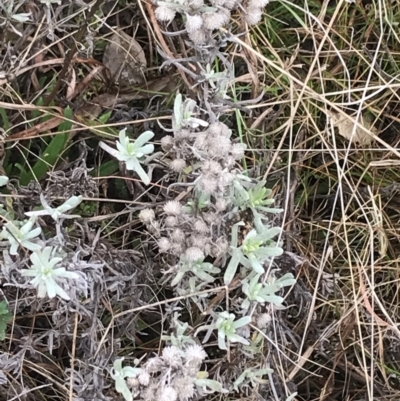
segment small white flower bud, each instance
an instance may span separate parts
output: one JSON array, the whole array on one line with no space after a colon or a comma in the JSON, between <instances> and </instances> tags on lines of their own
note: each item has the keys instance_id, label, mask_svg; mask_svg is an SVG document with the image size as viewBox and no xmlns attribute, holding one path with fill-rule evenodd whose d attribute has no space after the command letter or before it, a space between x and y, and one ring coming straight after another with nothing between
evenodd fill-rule
<instances>
[{"instance_id":1,"label":"small white flower bud","mask_svg":"<svg viewBox=\"0 0 400 401\"><path fill-rule=\"evenodd\" d=\"M179 173L183 172L186 167L186 161L183 159L176 159L172 161L169 166L171 169L172 170L178 173Z\"/></svg>"},{"instance_id":2,"label":"small white flower bud","mask_svg":"<svg viewBox=\"0 0 400 401\"><path fill-rule=\"evenodd\" d=\"M213 160L205 160L202 166L202 172L205 174L219 174L222 172L222 168L221 164Z\"/></svg>"},{"instance_id":3,"label":"small white flower bud","mask_svg":"<svg viewBox=\"0 0 400 401\"><path fill-rule=\"evenodd\" d=\"M194 395L194 387L193 380L192 376L177 376L174 381L173 385L177 392L178 392L180 401L188 400L192 398Z\"/></svg>"},{"instance_id":4,"label":"small white flower bud","mask_svg":"<svg viewBox=\"0 0 400 401\"><path fill-rule=\"evenodd\" d=\"M170 242L167 238L163 237L159 239L158 243L159 251L162 253L169 252L167 251L171 248L171 244Z\"/></svg>"},{"instance_id":5,"label":"small white flower bud","mask_svg":"<svg viewBox=\"0 0 400 401\"><path fill-rule=\"evenodd\" d=\"M156 19L160 21L168 22L172 22L175 17L176 13L174 10L165 6L160 6L156 8L155 13Z\"/></svg>"},{"instance_id":6,"label":"small white flower bud","mask_svg":"<svg viewBox=\"0 0 400 401\"><path fill-rule=\"evenodd\" d=\"M162 138L161 139L161 146L164 151L168 151L172 149L174 144L174 140L172 136L168 135L167 135Z\"/></svg>"},{"instance_id":7,"label":"small white flower bud","mask_svg":"<svg viewBox=\"0 0 400 401\"><path fill-rule=\"evenodd\" d=\"M164 206L164 212L168 215L173 215L177 216L182 214L182 205L177 201L171 200L173 201L168 201Z\"/></svg>"},{"instance_id":8,"label":"small white flower bud","mask_svg":"<svg viewBox=\"0 0 400 401\"><path fill-rule=\"evenodd\" d=\"M218 183L216 179L209 175L203 175L198 185L201 191L207 194L212 194L217 191L218 185Z\"/></svg>"},{"instance_id":9,"label":"small white flower bud","mask_svg":"<svg viewBox=\"0 0 400 401\"><path fill-rule=\"evenodd\" d=\"M155 219L155 214L153 209L146 208L141 211L138 216L141 222L145 224L149 223Z\"/></svg>"},{"instance_id":10,"label":"small white flower bud","mask_svg":"<svg viewBox=\"0 0 400 401\"><path fill-rule=\"evenodd\" d=\"M210 30L213 30L218 29L222 27L228 23L230 19L230 13L228 10L224 9L220 9L216 12L207 12L203 14L203 21L204 27L205 27Z\"/></svg>"},{"instance_id":11,"label":"small white flower bud","mask_svg":"<svg viewBox=\"0 0 400 401\"><path fill-rule=\"evenodd\" d=\"M162 369L163 365L162 359L157 356L156 357L150 358L147 362L145 366L145 370L150 374L150 373L154 373L158 372Z\"/></svg>"},{"instance_id":12,"label":"small white flower bud","mask_svg":"<svg viewBox=\"0 0 400 401\"><path fill-rule=\"evenodd\" d=\"M147 228L150 233L159 235L160 229L160 224L159 222L154 220L154 221L151 222L147 224Z\"/></svg>"},{"instance_id":13,"label":"small white flower bud","mask_svg":"<svg viewBox=\"0 0 400 401\"><path fill-rule=\"evenodd\" d=\"M209 154L214 157L217 157L222 158L226 155L228 154L231 149L231 140L228 138L222 135L218 135L213 137L209 140L210 144L209 149Z\"/></svg>"},{"instance_id":14,"label":"small white flower bud","mask_svg":"<svg viewBox=\"0 0 400 401\"><path fill-rule=\"evenodd\" d=\"M200 29L201 29L203 22L203 20L201 16L199 15L194 15L192 16L188 15L187 18L186 24L185 24L187 32L190 33L191 33Z\"/></svg>"},{"instance_id":15,"label":"small white flower bud","mask_svg":"<svg viewBox=\"0 0 400 401\"><path fill-rule=\"evenodd\" d=\"M196 247L191 247L186 250L185 255L188 261L194 262L204 259L204 255L200 248Z\"/></svg>"},{"instance_id":16,"label":"small white flower bud","mask_svg":"<svg viewBox=\"0 0 400 401\"><path fill-rule=\"evenodd\" d=\"M134 377L130 377L128 378L127 379L127 386L130 388L134 388L139 386L140 384L138 378Z\"/></svg>"}]
</instances>

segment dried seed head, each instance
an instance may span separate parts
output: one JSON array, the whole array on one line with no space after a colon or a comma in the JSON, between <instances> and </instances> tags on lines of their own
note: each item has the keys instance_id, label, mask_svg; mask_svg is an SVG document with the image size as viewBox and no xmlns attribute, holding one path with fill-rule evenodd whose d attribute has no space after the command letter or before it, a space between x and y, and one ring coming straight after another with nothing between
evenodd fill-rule
<instances>
[{"instance_id":1,"label":"dried seed head","mask_svg":"<svg viewBox=\"0 0 400 401\"><path fill-rule=\"evenodd\" d=\"M172 161L169 166L173 171L179 173L183 172L186 167L186 161L183 159L176 159Z\"/></svg>"},{"instance_id":2,"label":"dried seed head","mask_svg":"<svg viewBox=\"0 0 400 401\"><path fill-rule=\"evenodd\" d=\"M218 136L214 136L209 139L209 143L210 145L208 151L211 156L216 157L222 158L230 152L232 144L231 145L231 141L229 138L222 135L216 135Z\"/></svg>"},{"instance_id":3,"label":"dried seed head","mask_svg":"<svg viewBox=\"0 0 400 401\"><path fill-rule=\"evenodd\" d=\"M157 357L150 358L145 365L145 369L149 374L154 373L161 371L162 367L163 367L163 363L160 357L156 356Z\"/></svg>"},{"instance_id":4,"label":"dried seed head","mask_svg":"<svg viewBox=\"0 0 400 401\"><path fill-rule=\"evenodd\" d=\"M271 316L269 314L265 313L258 315L256 322L259 329L263 329L267 327L272 320Z\"/></svg>"},{"instance_id":5,"label":"dried seed head","mask_svg":"<svg viewBox=\"0 0 400 401\"><path fill-rule=\"evenodd\" d=\"M174 243L176 242L172 243L171 252L176 255L180 256L183 253L184 249L183 244L181 243Z\"/></svg>"},{"instance_id":6,"label":"dried seed head","mask_svg":"<svg viewBox=\"0 0 400 401\"><path fill-rule=\"evenodd\" d=\"M227 125L219 121L213 123L208 127L207 132L212 136L222 135L226 137L230 138L232 134L232 132Z\"/></svg>"},{"instance_id":7,"label":"dried seed head","mask_svg":"<svg viewBox=\"0 0 400 401\"><path fill-rule=\"evenodd\" d=\"M244 156L244 155L246 148L246 144L240 143L235 143L237 144L233 144L231 148L231 153L232 157L236 160L241 160Z\"/></svg>"},{"instance_id":8,"label":"dried seed head","mask_svg":"<svg viewBox=\"0 0 400 401\"><path fill-rule=\"evenodd\" d=\"M176 391L173 387L164 387L166 388L161 388L158 392L158 394L157 401L176 401L178 397L178 395Z\"/></svg>"},{"instance_id":9,"label":"dried seed head","mask_svg":"<svg viewBox=\"0 0 400 401\"><path fill-rule=\"evenodd\" d=\"M152 222L155 218L155 214L153 209L146 208L141 211L138 216L141 222L145 224Z\"/></svg>"},{"instance_id":10,"label":"dried seed head","mask_svg":"<svg viewBox=\"0 0 400 401\"><path fill-rule=\"evenodd\" d=\"M202 250L200 248L196 247L191 247L186 250L185 255L188 261L195 262L199 261L204 259L204 255Z\"/></svg>"},{"instance_id":11,"label":"dried seed head","mask_svg":"<svg viewBox=\"0 0 400 401\"><path fill-rule=\"evenodd\" d=\"M198 184L199 187L201 191L207 194L213 194L217 191L218 185L218 180L213 177L209 175L203 175L201 179Z\"/></svg>"},{"instance_id":12,"label":"dried seed head","mask_svg":"<svg viewBox=\"0 0 400 401\"><path fill-rule=\"evenodd\" d=\"M192 235L191 237L191 241L190 241L192 246L195 247L202 249L204 249L205 245L206 243L207 245L207 239L205 236L201 235Z\"/></svg>"},{"instance_id":13,"label":"dried seed head","mask_svg":"<svg viewBox=\"0 0 400 401\"><path fill-rule=\"evenodd\" d=\"M190 376L180 376L176 377L173 383L174 387L178 393L180 401L186 401L190 399L194 396L194 389L193 378Z\"/></svg>"},{"instance_id":14,"label":"dried seed head","mask_svg":"<svg viewBox=\"0 0 400 401\"><path fill-rule=\"evenodd\" d=\"M152 221L146 225L148 231L153 234L159 236L160 230L160 224L158 221L154 220Z\"/></svg>"},{"instance_id":15,"label":"dried seed head","mask_svg":"<svg viewBox=\"0 0 400 401\"><path fill-rule=\"evenodd\" d=\"M220 221L220 216L217 214L212 212L208 212L204 214L203 213L203 218L208 224L219 223Z\"/></svg>"},{"instance_id":16,"label":"dried seed head","mask_svg":"<svg viewBox=\"0 0 400 401\"><path fill-rule=\"evenodd\" d=\"M163 348L162 354L162 358L165 363L166 364L171 367L178 367L182 365L182 359L183 353L178 347L172 346L168 346Z\"/></svg>"},{"instance_id":17,"label":"dried seed head","mask_svg":"<svg viewBox=\"0 0 400 401\"><path fill-rule=\"evenodd\" d=\"M213 160L207 160L203 162L202 169L202 173L205 174L215 174L217 175L221 173L222 172L222 168L221 164Z\"/></svg>"},{"instance_id":18,"label":"dried seed head","mask_svg":"<svg viewBox=\"0 0 400 401\"><path fill-rule=\"evenodd\" d=\"M206 41L207 37L206 32L202 29L198 29L200 30L191 31L193 32L188 33L188 35L191 41L196 45L202 45L207 42Z\"/></svg>"},{"instance_id":19,"label":"dried seed head","mask_svg":"<svg viewBox=\"0 0 400 401\"><path fill-rule=\"evenodd\" d=\"M171 247L171 243L170 242L167 238L163 237L158 240L158 244L159 250L161 253L165 253L169 251Z\"/></svg>"},{"instance_id":20,"label":"dried seed head","mask_svg":"<svg viewBox=\"0 0 400 401\"><path fill-rule=\"evenodd\" d=\"M228 203L228 201L222 198L220 198L216 200L215 205L216 209L221 212L226 210Z\"/></svg>"},{"instance_id":21,"label":"dried seed head","mask_svg":"<svg viewBox=\"0 0 400 401\"><path fill-rule=\"evenodd\" d=\"M202 219L198 219L195 223L194 226L195 231L199 232L200 233L207 233L209 230L208 226Z\"/></svg>"},{"instance_id":22,"label":"dried seed head","mask_svg":"<svg viewBox=\"0 0 400 401\"><path fill-rule=\"evenodd\" d=\"M138 379L141 385L144 386L148 386L150 381L150 377L149 373L145 370L142 370L138 377Z\"/></svg>"},{"instance_id":23,"label":"dried seed head","mask_svg":"<svg viewBox=\"0 0 400 401\"><path fill-rule=\"evenodd\" d=\"M200 150L204 150L207 148L208 144L208 134L206 133L199 133L196 137L194 144L195 147Z\"/></svg>"},{"instance_id":24,"label":"dried seed head","mask_svg":"<svg viewBox=\"0 0 400 401\"><path fill-rule=\"evenodd\" d=\"M182 205L177 201L171 200L173 201L168 201L164 206L164 212L168 215L173 215L177 216L182 214Z\"/></svg>"},{"instance_id":25,"label":"dried seed head","mask_svg":"<svg viewBox=\"0 0 400 401\"><path fill-rule=\"evenodd\" d=\"M261 20L262 18L263 12L262 8L248 8L244 18L245 18L245 21L250 25L254 25L258 24Z\"/></svg>"},{"instance_id":26,"label":"dried seed head","mask_svg":"<svg viewBox=\"0 0 400 401\"><path fill-rule=\"evenodd\" d=\"M173 227L177 226L179 222L177 218L174 216L167 216L165 219L165 225L169 227Z\"/></svg>"},{"instance_id":27,"label":"dried seed head","mask_svg":"<svg viewBox=\"0 0 400 401\"><path fill-rule=\"evenodd\" d=\"M268 4L270 0L249 0L248 4L248 8L263 8Z\"/></svg>"},{"instance_id":28,"label":"dried seed head","mask_svg":"<svg viewBox=\"0 0 400 401\"><path fill-rule=\"evenodd\" d=\"M207 12L203 14L203 23L206 28L212 31L218 29L222 27L228 23L230 19L230 13L228 10L224 9L220 9L216 12Z\"/></svg>"},{"instance_id":29,"label":"dried seed head","mask_svg":"<svg viewBox=\"0 0 400 401\"><path fill-rule=\"evenodd\" d=\"M203 23L203 19L202 18L200 15L194 15L192 16L188 15L187 18L186 24L185 24L187 32L190 33L198 30L201 29Z\"/></svg>"},{"instance_id":30,"label":"dried seed head","mask_svg":"<svg viewBox=\"0 0 400 401\"><path fill-rule=\"evenodd\" d=\"M175 131L174 132L174 138L177 140L185 140L189 138L191 133L188 129L187 129L182 128Z\"/></svg>"},{"instance_id":31,"label":"dried seed head","mask_svg":"<svg viewBox=\"0 0 400 401\"><path fill-rule=\"evenodd\" d=\"M174 140L172 136L168 135L167 135L162 138L161 139L161 146L164 151L168 151L172 149L174 145Z\"/></svg>"},{"instance_id":32,"label":"dried seed head","mask_svg":"<svg viewBox=\"0 0 400 401\"><path fill-rule=\"evenodd\" d=\"M202 361L207 357L207 353L204 351L203 347L197 344L193 344L188 346L187 346L185 350L185 357L186 361L193 362L201 364Z\"/></svg>"},{"instance_id":33,"label":"dried seed head","mask_svg":"<svg viewBox=\"0 0 400 401\"><path fill-rule=\"evenodd\" d=\"M174 10L165 6L160 6L156 8L155 13L157 20L167 22L172 22L175 17L176 13Z\"/></svg>"},{"instance_id":34,"label":"dried seed head","mask_svg":"<svg viewBox=\"0 0 400 401\"><path fill-rule=\"evenodd\" d=\"M185 234L181 229L177 228L175 228L171 234L171 239L172 237L173 241L180 244L184 242L186 238Z\"/></svg>"}]
</instances>

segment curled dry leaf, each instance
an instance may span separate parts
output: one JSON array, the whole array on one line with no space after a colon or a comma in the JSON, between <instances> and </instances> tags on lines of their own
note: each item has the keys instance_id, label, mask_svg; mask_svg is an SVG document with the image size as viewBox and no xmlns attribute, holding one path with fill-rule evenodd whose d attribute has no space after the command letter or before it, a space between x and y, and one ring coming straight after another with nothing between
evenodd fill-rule
<instances>
[{"instance_id":1,"label":"curled dry leaf","mask_svg":"<svg viewBox=\"0 0 400 401\"><path fill-rule=\"evenodd\" d=\"M352 134L355 120L352 121L339 113L331 110L328 114L332 121L333 126L338 128L338 133L345 138L349 140L352 138ZM367 145L371 143L374 136L370 135L361 128L357 126L356 130L353 137L353 142L358 143L362 145ZM379 133L376 127L372 126L372 121L371 116L365 115L360 118L359 122L365 129L369 131L374 135L378 135Z\"/></svg>"},{"instance_id":2,"label":"curled dry leaf","mask_svg":"<svg viewBox=\"0 0 400 401\"><path fill-rule=\"evenodd\" d=\"M143 82L144 78L143 71L147 64L144 52L139 43L134 38L121 31L114 34L110 37L109 42L104 52L103 59L103 63L110 71L114 81L118 83L122 86Z\"/></svg>"}]
</instances>

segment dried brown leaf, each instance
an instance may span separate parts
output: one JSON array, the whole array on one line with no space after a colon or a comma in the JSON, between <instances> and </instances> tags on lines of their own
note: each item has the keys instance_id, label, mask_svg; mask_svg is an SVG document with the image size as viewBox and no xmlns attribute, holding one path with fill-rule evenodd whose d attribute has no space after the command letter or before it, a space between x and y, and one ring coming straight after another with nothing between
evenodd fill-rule
<instances>
[{"instance_id":1,"label":"dried brown leaf","mask_svg":"<svg viewBox=\"0 0 400 401\"><path fill-rule=\"evenodd\" d=\"M352 136L353 128L355 124L355 121L352 121L341 114L331 110L328 114L332 120L332 123L334 127L338 128L338 133L345 138L349 140L352 139L353 142L358 143L362 145L366 145L370 144L373 138L373 135L378 135L378 131L376 127L372 126L372 122L369 116L365 115L360 118L359 124L372 133L372 135L368 134L368 132L364 131L361 127L357 126L353 138Z\"/></svg>"},{"instance_id":2,"label":"dried brown leaf","mask_svg":"<svg viewBox=\"0 0 400 401\"><path fill-rule=\"evenodd\" d=\"M147 63L143 49L136 40L125 33L121 31L112 35L103 55L103 64L109 69L114 80L122 86L143 82L144 81L143 70L147 65Z\"/></svg>"}]
</instances>

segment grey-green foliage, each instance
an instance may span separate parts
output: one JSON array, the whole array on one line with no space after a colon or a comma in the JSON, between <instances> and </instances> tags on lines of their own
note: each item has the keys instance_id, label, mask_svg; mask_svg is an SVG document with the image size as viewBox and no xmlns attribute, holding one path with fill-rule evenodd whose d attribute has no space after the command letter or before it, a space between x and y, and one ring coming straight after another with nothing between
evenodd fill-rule
<instances>
[{"instance_id":1,"label":"grey-green foliage","mask_svg":"<svg viewBox=\"0 0 400 401\"><path fill-rule=\"evenodd\" d=\"M186 273L191 272L202 281L207 282L212 282L216 279L209 273L215 274L220 272L220 269L214 266L210 263L204 262L204 259L200 259L196 261L192 261L187 258L186 255L181 255L180 260L177 266L177 273L171 284L173 286L177 285L182 279Z\"/></svg>"},{"instance_id":2,"label":"grey-green foliage","mask_svg":"<svg viewBox=\"0 0 400 401\"><path fill-rule=\"evenodd\" d=\"M275 241L271 240L280 233L281 229L278 227L272 227L270 228L263 226L263 230L260 234L254 229L247 234L243 240L241 245L238 247L238 228L244 225L244 222L239 222L232 227L232 237L230 250L231 258L224 276L224 282L226 286L231 282L235 275L239 264L243 265L245 268L252 269L258 274L264 274L264 269L262 265L268 258L282 255L283 250Z\"/></svg>"},{"instance_id":3,"label":"grey-green foliage","mask_svg":"<svg viewBox=\"0 0 400 401\"><path fill-rule=\"evenodd\" d=\"M175 313L173 318L173 322L174 332L169 335L162 335L162 340L167 342L167 344L170 344L181 349L187 344L195 344L195 341L189 336L185 335L185 333L188 329L189 325L187 322L184 323L179 320L179 314Z\"/></svg>"},{"instance_id":4,"label":"grey-green foliage","mask_svg":"<svg viewBox=\"0 0 400 401\"><path fill-rule=\"evenodd\" d=\"M249 209L252 211L254 219L254 225L258 232L263 231L263 220L267 218L262 213L281 213L284 209L270 207L275 201L270 196L273 192L265 187L265 181L260 181L254 186L247 189L243 186L250 186L251 184L243 179L241 175L242 180L238 179L234 180L233 185L234 190L232 200L233 204L236 206L236 210L244 210Z\"/></svg>"},{"instance_id":5,"label":"grey-green foliage","mask_svg":"<svg viewBox=\"0 0 400 401\"><path fill-rule=\"evenodd\" d=\"M199 331L208 330L203 342L207 341L212 331L216 329L218 330L218 345L220 349L226 350L227 348L225 338L231 342L238 342L245 345L250 345L249 341L236 333L236 330L241 327L248 325L251 321L251 316L245 316L235 321L236 317L234 314L230 314L226 311L219 313L217 318L215 322L209 325L205 325L198 328L196 335Z\"/></svg>"},{"instance_id":6,"label":"grey-green foliage","mask_svg":"<svg viewBox=\"0 0 400 401\"><path fill-rule=\"evenodd\" d=\"M273 370L268 368L260 369L255 367L251 367L244 370L241 374L235 381L233 384L234 391L239 391L239 388L250 383L254 386L258 384L265 384L268 382L262 378L263 376L273 372Z\"/></svg>"},{"instance_id":7,"label":"grey-green foliage","mask_svg":"<svg viewBox=\"0 0 400 401\"><path fill-rule=\"evenodd\" d=\"M6 330L7 326L7 322L11 319L12 315L8 310L6 301L1 301L0 304L0 339L1 341L5 339Z\"/></svg>"},{"instance_id":8,"label":"grey-green foliage","mask_svg":"<svg viewBox=\"0 0 400 401\"><path fill-rule=\"evenodd\" d=\"M242 281L242 291L247 297L242 304L243 309L247 309L252 301L260 303L270 302L277 305L281 305L284 299L274 293L278 292L282 287L294 285L296 281L294 277L290 272L277 279L271 276L264 285L260 280L261 274L251 274Z\"/></svg>"}]
</instances>

